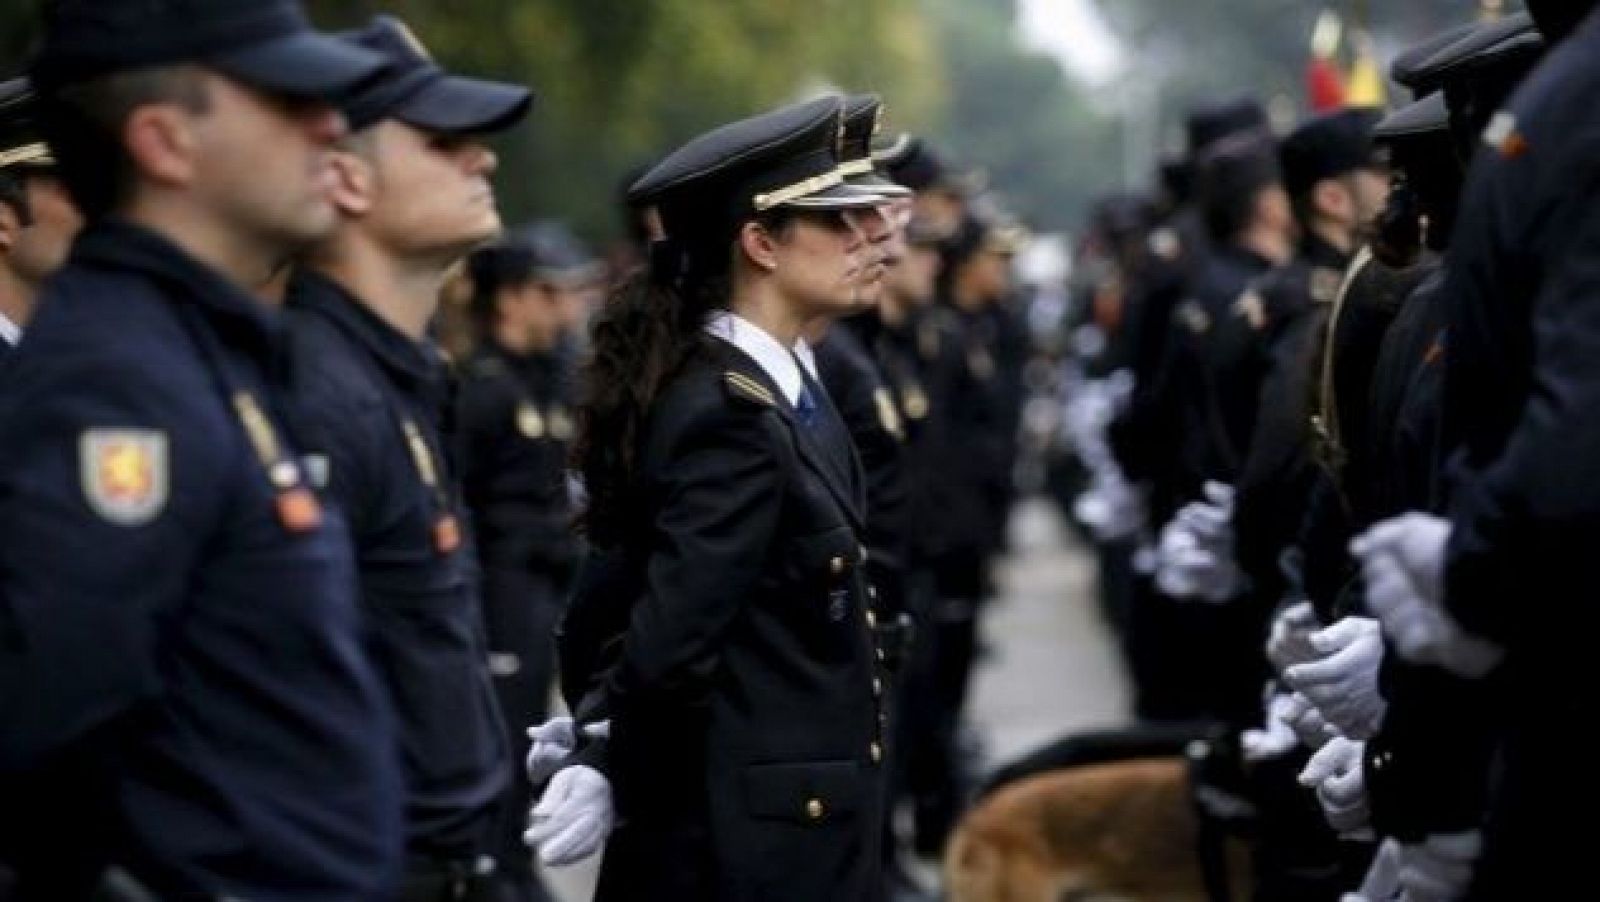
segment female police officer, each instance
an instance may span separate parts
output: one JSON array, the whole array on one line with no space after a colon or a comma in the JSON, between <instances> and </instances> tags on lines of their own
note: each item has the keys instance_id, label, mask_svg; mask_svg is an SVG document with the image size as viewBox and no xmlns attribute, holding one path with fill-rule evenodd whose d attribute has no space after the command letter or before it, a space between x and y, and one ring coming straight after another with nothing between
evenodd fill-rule
<instances>
[{"instance_id":1,"label":"female police officer","mask_svg":"<svg viewBox=\"0 0 1600 902\"><path fill-rule=\"evenodd\" d=\"M569 811L605 797L591 789L609 780L619 821L602 869L598 899L865 900L877 889L884 752L883 673L872 630L876 619L862 573L862 476L838 413L794 355L807 324L849 311L863 284L883 274L864 224L882 197L844 184L835 157L840 101L826 97L725 126L687 143L634 184L630 200L656 209L665 238L654 246L649 271L614 296L596 327L575 455L590 496L584 521L592 541L610 560L608 577L581 584L561 638L563 653L589 663L563 666L579 723L610 719L609 738L587 738L536 809L533 842L570 845ZM587 691L572 692L575 672Z\"/></svg>"}]
</instances>

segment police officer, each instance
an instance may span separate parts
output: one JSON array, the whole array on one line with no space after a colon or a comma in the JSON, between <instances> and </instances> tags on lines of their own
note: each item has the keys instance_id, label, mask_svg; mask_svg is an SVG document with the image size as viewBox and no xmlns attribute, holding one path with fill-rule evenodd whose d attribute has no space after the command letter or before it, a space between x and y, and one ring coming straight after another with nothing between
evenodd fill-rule
<instances>
[{"instance_id":1,"label":"police officer","mask_svg":"<svg viewBox=\"0 0 1600 902\"><path fill-rule=\"evenodd\" d=\"M633 597L599 598L580 589L571 610L622 603L630 617L610 670L577 711L580 723L608 716L610 739L589 739L544 792L530 837L547 860L593 842L591 810L605 819L613 785L618 824L602 866L598 899L867 900L877 896L884 783L886 673L874 640L875 612L864 581L864 481L843 424L823 390L796 359L794 349L807 322L849 312L861 287L883 277L857 215L882 203L882 197L845 184L832 150L841 112L839 99L827 97L721 127L671 153L632 188L633 201L657 207L665 238L652 248L652 267L614 295L596 326L576 453L590 499L583 521L600 549L624 548Z\"/></svg>"},{"instance_id":2,"label":"police officer","mask_svg":"<svg viewBox=\"0 0 1600 902\"><path fill-rule=\"evenodd\" d=\"M490 683L473 558L444 426L449 401L443 362L427 335L447 272L475 246L496 236L501 226L488 180L497 162L481 136L518 123L531 101L525 88L450 75L433 63L415 36L401 21L383 16L345 39L385 57L385 74L346 100L352 131L335 158L333 200L341 216L338 228L310 250L289 288L290 329L297 394L314 471L349 520L370 647L395 704L406 787L407 864L400 898L413 901L490 897L490 853L502 794L511 774L508 747Z\"/></svg>"},{"instance_id":3,"label":"police officer","mask_svg":"<svg viewBox=\"0 0 1600 902\"><path fill-rule=\"evenodd\" d=\"M1469 177L1457 231L1447 255L1447 313L1442 434L1448 458L1445 519L1416 514L1379 524L1356 544L1367 579L1367 600L1405 657L1473 677L1496 671L1503 703L1483 712L1501 741L1473 897L1486 899L1549 895L1584 879L1593 828L1540 829L1557 810L1590 810L1597 802L1592 783L1571 777L1583 767L1569 727L1593 717L1593 698L1571 689L1584 683L1593 608L1578 601L1592 592L1597 480L1592 472L1593 422L1586 416L1595 388L1592 268L1600 232L1593 213L1594 158L1588 147L1595 111L1575 98L1590 96L1599 77L1600 18L1575 25L1573 12L1591 3L1533 4L1541 31L1556 47L1492 119Z\"/></svg>"},{"instance_id":4,"label":"police officer","mask_svg":"<svg viewBox=\"0 0 1600 902\"><path fill-rule=\"evenodd\" d=\"M6 793L5 826L23 831L24 898L79 899L111 864L161 898L389 899L401 847L400 779L387 695L364 650L348 536L340 513L320 499L303 466L283 370L281 314L250 293L295 251L326 234L335 221L326 193L331 148L345 133L343 118L328 101L377 71L381 58L311 31L293 2L139 3L98 0L51 4L32 78L45 103L44 125L63 180L90 224L47 289L0 392L0 581L5 639L0 645L0 771L26 791Z\"/></svg>"},{"instance_id":5,"label":"police officer","mask_svg":"<svg viewBox=\"0 0 1600 902\"><path fill-rule=\"evenodd\" d=\"M882 620L878 628L886 633L886 647L897 662L905 657L908 623L900 620L906 614L905 585L909 535L909 487L905 478L903 456L906 439L904 416L868 348L871 321L886 289L887 278L863 286L857 297L859 310L836 325L827 318L819 324L825 331L811 344L820 380L840 411L862 463L867 487L869 579ZM899 266L901 221L909 217L911 191L876 173L869 144L878 130L883 106L876 94L846 97L843 121L843 151L840 163L848 184L861 186L895 202L895 222L870 222L869 238L874 238L887 269Z\"/></svg>"},{"instance_id":6,"label":"police officer","mask_svg":"<svg viewBox=\"0 0 1600 902\"><path fill-rule=\"evenodd\" d=\"M82 221L54 170L54 161L38 127L34 96L25 78L0 83L0 361L14 348L32 314L35 300L44 279L64 262L71 242Z\"/></svg>"},{"instance_id":7,"label":"police officer","mask_svg":"<svg viewBox=\"0 0 1600 902\"><path fill-rule=\"evenodd\" d=\"M545 223L521 230L474 254L470 261L475 348L463 366L458 411L463 484L484 571L483 609L490 649L490 667L517 761L528 755L527 726L538 725L538 731L570 730L570 722L545 724L554 668L553 634L583 550L574 532L566 463L575 428L572 332L582 319L584 294L598 275L595 263L563 226ZM497 852L502 868L531 894L537 891L531 858L521 840L532 791L520 768L504 806L507 810Z\"/></svg>"},{"instance_id":8,"label":"police officer","mask_svg":"<svg viewBox=\"0 0 1600 902\"><path fill-rule=\"evenodd\" d=\"M1218 325L1219 341L1237 343L1241 354L1254 356L1262 372L1257 413L1237 483L1233 516L1234 557L1265 599L1276 601L1283 593L1278 557L1293 544L1311 487L1313 473L1308 441L1312 385L1327 318L1356 245L1382 207L1388 188L1387 170L1369 139L1378 115L1374 110L1356 108L1325 114L1305 122L1284 139L1279 150L1285 185L1301 229L1300 249L1294 261L1257 281Z\"/></svg>"}]
</instances>

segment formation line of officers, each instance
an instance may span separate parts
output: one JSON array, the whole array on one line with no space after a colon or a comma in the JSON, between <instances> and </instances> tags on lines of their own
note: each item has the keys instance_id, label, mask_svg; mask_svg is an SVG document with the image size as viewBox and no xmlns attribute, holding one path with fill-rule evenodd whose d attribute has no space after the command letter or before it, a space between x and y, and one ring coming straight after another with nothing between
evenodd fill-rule
<instances>
[{"instance_id":1,"label":"formation line of officers","mask_svg":"<svg viewBox=\"0 0 1600 902\"><path fill-rule=\"evenodd\" d=\"M1279 139L1250 98L1218 99L1193 109L1187 155L1164 168L1162 192L1105 198L1088 225L1078 277L1084 352L1074 359L1064 427L1076 467L1061 495L1097 542L1106 609L1119 628L1143 719L1224 725L1196 754L1204 830L1247 837L1254 853L1252 896L1259 899L1497 900L1580 898L1590 885L1597 796L1581 731L1596 713L1592 661L1600 526L1600 386L1596 118L1591 96L1600 76L1600 20L1589 2L1528 2L1529 12L1457 26L1398 55L1390 74L1412 97L1400 110L1346 109L1309 118ZM1208 874L1224 871L1213 847Z\"/></svg>"},{"instance_id":2,"label":"formation line of officers","mask_svg":"<svg viewBox=\"0 0 1600 902\"><path fill-rule=\"evenodd\" d=\"M518 125L535 102L528 88L446 72L398 18L337 35L314 31L296 0L63 0L45 5L41 46L0 97L0 895L20 900L365 900L527 902L548 898L535 869L604 854L597 899L861 901L914 892L899 864L902 845L936 855L968 795L961 711L1011 500L1027 340L1007 299L1020 233L920 139L882 135L876 96L822 96L725 125L687 142L632 179L625 194L640 258L596 304L606 267L558 223L504 231L490 183L499 163L487 140ZM897 837L889 811L909 806L915 835ZM550 716L555 687L569 714Z\"/></svg>"}]
</instances>

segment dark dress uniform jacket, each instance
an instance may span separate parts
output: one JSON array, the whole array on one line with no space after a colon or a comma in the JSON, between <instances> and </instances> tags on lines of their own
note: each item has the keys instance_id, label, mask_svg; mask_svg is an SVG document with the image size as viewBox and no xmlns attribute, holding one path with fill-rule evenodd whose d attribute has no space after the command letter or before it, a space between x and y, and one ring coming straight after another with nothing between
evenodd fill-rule
<instances>
[{"instance_id":1,"label":"dark dress uniform jacket","mask_svg":"<svg viewBox=\"0 0 1600 902\"><path fill-rule=\"evenodd\" d=\"M1600 17L1592 16L1530 75L1489 129L1472 169L1446 264L1447 337L1443 424L1446 445L1456 449L1448 475L1447 506L1454 525L1445 566L1445 604L1463 626L1508 648L1504 748L1479 871L1485 898L1532 898L1592 882L1593 820L1551 830L1554 813L1600 810L1600 783L1581 777L1592 756L1573 737L1573 725L1593 722L1597 714L1592 672L1600 583L1594 549L1600 546L1600 351L1600 151L1600 114L1592 100L1600 90Z\"/></svg>"},{"instance_id":2,"label":"dark dress uniform jacket","mask_svg":"<svg viewBox=\"0 0 1600 902\"><path fill-rule=\"evenodd\" d=\"M880 614L893 618L905 610L910 500L905 470L906 422L895 396L852 324L840 322L814 347L820 379L843 419L860 458L866 480L868 571Z\"/></svg>"},{"instance_id":3,"label":"dark dress uniform jacket","mask_svg":"<svg viewBox=\"0 0 1600 902\"><path fill-rule=\"evenodd\" d=\"M391 693L399 721L407 805L408 846L413 854L460 859L482 854L496 815L495 803L510 775L509 755L487 670L487 655L477 595L477 575L440 429L447 391L442 359L377 317L332 281L313 273L301 273L290 288L289 317L297 394L306 418L308 451L323 456L330 495L343 507L353 536L370 649ZM432 466L431 487L420 468ZM437 532L454 526L454 538Z\"/></svg>"},{"instance_id":4,"label":"dark dress uniform jacket","mask_svg":"<svg viewBox=\"0 0 1600 902\"><path fill-rule=\"evenodd\" d=\"M298 448L287 403L280 317L151 231L114 220L91 227L79 238L69 263L52 281L25 343L11 362L0 398L0 761L0 774L18 776L42 797L39 808L8 794L0 819L47 833L52 817L69 820L67 841L78 848L104 840L104 854L166 898L233 896L255 900L364 900L385 898L401 853L400 781L389 705L363 648L348 535L336 509L323 506L319 522L292 453ZM88 763L51 781L27 776L76 754ZM284 456L268 468L251 439L269 433ZM240 408L260 415L248 429ZM81 863L70 876L96 873Z\"/></svg>"},{"instance_id":5,"label":"dark dress uniform jacket","mask_svg":"<svg viewBox=\"0 0 1600 902\"><path fill-rule=\"evenodd\" d=\"M836 414L825 404L808 427L756 362L722 341L706 337L705 348L660 394L640 441L638 472L623 544L638 576L581 584L570 614L618 603L602 595L632 583L641 589L624 603L630 619L613 667L579 713L604 709L612 719L611 739L579 750L579 760L597 763L613 781L621 824L609 840L597 898L601 900L746 900L764 902L873 899L878 889L885 685L863 573L862 479Z\"/></svg>"}]
</instances>

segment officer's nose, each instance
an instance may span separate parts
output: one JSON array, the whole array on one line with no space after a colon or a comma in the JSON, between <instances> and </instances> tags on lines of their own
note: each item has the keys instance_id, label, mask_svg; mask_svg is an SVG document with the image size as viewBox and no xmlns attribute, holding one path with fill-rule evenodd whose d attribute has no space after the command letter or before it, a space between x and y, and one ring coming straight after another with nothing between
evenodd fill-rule
<instances>
[{"instance_id":1,"label":"officer's nose","mask_svg":"<svg viewBox=\"0 0 1600 902\"><path fill-rule=\"evenodd\" d=\"M319 104L306 107L301 116L302 125L307 135L320 145L332 145L350 133L348 122L342 111L333 106Z\"/></svg>"}]
</instances>

